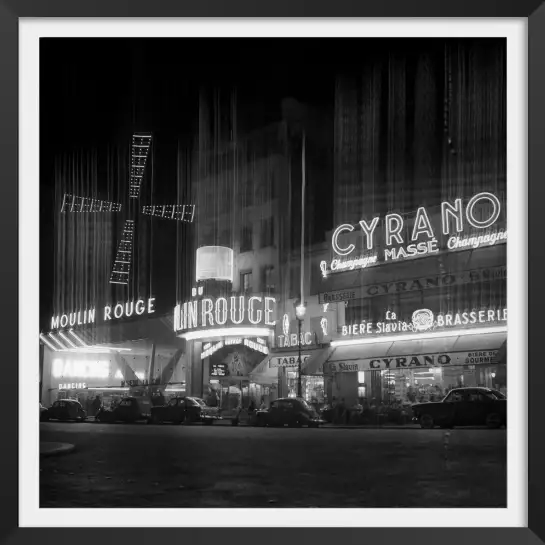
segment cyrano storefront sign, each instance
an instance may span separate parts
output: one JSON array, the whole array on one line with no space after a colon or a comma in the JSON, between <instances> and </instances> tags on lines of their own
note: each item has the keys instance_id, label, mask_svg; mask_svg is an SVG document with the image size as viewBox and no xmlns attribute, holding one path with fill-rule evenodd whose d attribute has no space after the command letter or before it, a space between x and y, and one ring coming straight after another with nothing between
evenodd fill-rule
<instances>
[{"instance_id":1,"label":"cyrano storefront sign","mask_svg":"<svg viewBox=\"0 0 545 545\"><path fill-rule=\"evenodd\" d=\"M383 282L356 287L348 289L338 290L319 294L319 300L320 304L334 303L379 296L438 288L442 287L502 279L507 279L507 268L504 266L480 269L458 272L442 275L432 275L393 282Z\"/></svg>"},{"instance_id":2,"label":"cyrano storefront sign","mask_svg":"<svg viewBox=\"0 0 545 545\"><path fill-rule=\"evenodd\" d=\"M448 366L473 365L495 364L498 350L485 350L487 351L459 352L435 354L422 354L394 357L372 358L327 363L324 367L326 372L333 373L353 372L375 370L397 370Z\"/></svg>"},{"instance_id":3,"label":"cyrano storefront sign","mask_svg":"<svg viewBox=\"0 0 545 545\"><path fill-rule=\"evenodd\" d=\"M365 254L350 257L356 250L355 244L344 239L347 234L353 233L356 229L353 224L341 224L334 231L332 237L332 249L336 256L331 262L323 261L319 265L324 277L331 273L364 268L382 262L396 261L408 258L432 255L444 250L450 251L490 246L507 241L507 230L494 228L501 214L501 203L497 196L487 191L475 195L464 205L460 197L452 202L445 201L441 203L440 218L441 226L433 226L428 213L425 207L419 207L413 217L404 218L398 213L387 214L382 221L380 217L376 216L370 220L359 220ZM382 227L380 235L378 229L379 223ZM379 250L379 235L382 243ZM406 223L412 227L407 231Z\"/></svg>"}]
</instances>

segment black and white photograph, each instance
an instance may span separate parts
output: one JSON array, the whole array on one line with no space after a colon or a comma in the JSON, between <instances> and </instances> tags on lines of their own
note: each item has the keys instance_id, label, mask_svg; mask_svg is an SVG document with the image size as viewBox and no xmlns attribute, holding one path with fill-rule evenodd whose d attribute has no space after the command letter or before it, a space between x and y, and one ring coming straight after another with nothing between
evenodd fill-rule
<instances>
[{"instance_id":1,"label":"black and white photograph","mask_svg":"<svg viewBox=\"0 0 545 545\"><path fill-rule=\"evenodd\" d=\"M508 38L491 35L414 35L355 37L145 37L41 37L39 51L39 158L34 169L39 177L39 296L34 337L39 379L39 485L39 509L53 513L65 509L265 509L282 525L282 518L292 510L365 509L508 509L508 452L512 432L510 386L520 384L524 362L508 360L508 237L510 144ZM34 406L38 383L24 386L25 402Z\"/></svg>"}]
</instances>

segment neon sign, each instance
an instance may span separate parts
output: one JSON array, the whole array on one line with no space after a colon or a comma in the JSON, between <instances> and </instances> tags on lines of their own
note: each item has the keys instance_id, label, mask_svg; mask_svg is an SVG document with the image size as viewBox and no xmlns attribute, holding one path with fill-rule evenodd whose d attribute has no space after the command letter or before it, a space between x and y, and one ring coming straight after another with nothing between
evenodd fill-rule
<instances>
[{"instance_id":1,"label":"neon sign","mask_svg":"<svg viewBox=\"0 0 545 545\"><path fill-rule=\"evenodd\" d=\"M110 366L109 361L87 361L60 359L54 359L52 363L52 377L57 378L107 378L110 373Z\"/></svg>"},{"instance_id":2,"label":"neon sign","mask_svg":"<svg viewBox=\"0 0 545 545\"><path fill-rule=\"evenodd\" d=\"M270 368L287 367L294 367L298 366L298 356L290 356L288 357L274 357L269 360L269 364ZM307 354L303 354L301 357L301 367L305 364L310 357L311 356Z\"/></svg>"},{"instance_id":3,"label":"neon sign","mask_svg":"<svg viewBox=\"0 0 545 545\"><path fill-rule=\"evenodd\" d=\"M88 384L84 383L66 383L64 384L59 384L58 389L61 390L82 389L86 389Z\"/></svg>"},{"instance_id":4,"label":"neon sign","mask_svg":"<svg viewBox=\"0 0 545 545\"><path fill-rule=\"evenodd\" d=\"M150 314L155 312L155 298L149 298L146 303L143 299L140 299L114 305L106 305L103 309L101 316L103 321L106 322L117 319L126 318L136 315ZM89 324L94 324L96 320L96 308L73 312L65 314L53 316L51 319L51 330Z\"/></svg>"},{"instance_id":5,"label":"neon sign","mask_svg":"<svg viewBox=\"0 0 545 545\"><path fill-rule=\"evenodd\" d=\"M464 208L461 197L451 203L446 201L441 203L441 232L436 234L425 207L418 207L408 235L411 240L405 240L405 219L397 213L387 214L384 218L384 245L381 257L384 262L414 257L420 257L441 252L440 236L446 237L446 250L456 250L474 248L485 245L491 246L507 240L507 231L501 229L478 236L472 235L464 237L465 223L471 228L480 230L492 228L499 218L501 211L501 202L493 193L482 192L473 196ZM341 260L352 254L357 249L353 243L342 242L341 235L354 232L355 228L352 224L340 224L333 233L331 244L336 257L328 264L325 260L319 264L324 278L327 274L365 268L378 263L379 257L376 248L377 230L380 220L380 216L376 216L369 222L363 219L358 223L364 237L364 247L368 254L349 259ZM484 219L477 218L476 207L484 202L490 204L490 210Z\"/></svg>"},{"instance_id":6,"label":"neon sign","mask_svg":"<svg viewBox=\"0 0 545 545\"><path fill-rule=\"evenodd\" d=\"M186 331L194 329L205 329L209 327L225 326L225 335L229 335L229 327L243 324L255 326L261 325L266 326L274 326L276 322L273 318L276 300L272 297L248 296L238 296L197 299L177 305L174 312L174 331Z\"/></svg>"},{"instance_id":7,"label":"neon sign","mask_svg":"<svg viewBox=\"0 0 545 545\"><path fill-rule=\"evenodd\" d=\"M364 321L355 324L342 326L341 331L342 336L350 336L379 335L406 332L422 332L437 329L458 326L470 326L475 324L507 322L507 309L493 309L465 312L438 314L436 317L430 309L419 309L413 313L411 322L397 320L395 313L386 312L386 321Z\"/></svg>"},{"instance_id":8,"label":"neon sign","mask_svg":"<svg viewBox=\"0 0 545 545\"><path fill-rule=\"evenodd\" d=\"M221 341L211 345L211 343L207 343L206 348L201 353L201 359L204 359L210 356L224 346L224 343L225 342Z\"/></svg>"},{"instance_id":9,"label":"neon sign","mask_svg":"<svg viewBox=\"0 0 545 545\"><path fill-rule=\"evenodd\" d=\"M248 347L256 351L260 352L264 354L268 354L269 352L268 347L258 342L257 342L252 341L248 339L244 339L243 344ZM257 339L257 341L261 340Z\"/></svg>"}]
</instances>

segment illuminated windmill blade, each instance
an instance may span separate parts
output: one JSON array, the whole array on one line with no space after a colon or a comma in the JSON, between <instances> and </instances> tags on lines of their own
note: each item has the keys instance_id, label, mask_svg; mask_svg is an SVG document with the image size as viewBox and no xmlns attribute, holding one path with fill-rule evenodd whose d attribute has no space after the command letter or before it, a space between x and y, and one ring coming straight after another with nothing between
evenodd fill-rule
<instances>
[{"instance_id":1,"label":"illuminated windmill blade","mask_svg":"<svg viewBox=\"0 0 545 545\"><path fill-rule=\"evenodd\" d=\"M164 219L168 219L190 223L193 222L195 210L195 205L155 205L151 206L144 206L142 210L143 214Z\"/></svg>"},{"instance_id":2,"label":"illuminated windmill blade","mask_svg":"<svg viewBox=\"0 0 545 545\"><path fill-rule=\"evenodd\" d=\"M129 194L130 198L139 198L140 194L140 190L152 139L151 133L135 133L132 138L130 173L130 183Z\"/></svg>"},{"instance_id":3,"label":"illuminated windmill blade","mask_svg":"<svg viewBox=\"0 0 545 545\"><path fill-rule=\"evenodd\" d=\"M122 238L119 244L110 279L110 283L128 285L133 251L133 244L135 228L134 220L126 220L125 223L122 234Z\"/></svg>"},{"instance_id":4,"label":"illuminated windmill blade","mask_svg":"<svg viewBox=\"0 0 545 545\"><path fill-rule=\"evenodd\" d=\"M81 197L66 193L63 196L63 202L61 208L61 212L83 212L87 213L120 212L122 208L122 204L86 197Z\"/></svg>"}]
</instances>

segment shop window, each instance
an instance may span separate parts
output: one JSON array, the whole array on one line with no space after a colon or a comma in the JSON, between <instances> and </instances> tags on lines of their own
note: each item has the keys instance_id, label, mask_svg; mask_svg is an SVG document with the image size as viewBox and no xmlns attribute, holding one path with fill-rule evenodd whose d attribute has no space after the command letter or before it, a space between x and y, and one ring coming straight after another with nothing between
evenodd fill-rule
<instances>
[{"instance_id":1,"label":"shop window","mask_svg":"<svg viewBox=\"0 0 545 545\"><path fill-rule=\"evenodd\" d=\"M274 293L276 289L274 277L274 266L266 266L263 270L263 291L267 293Z\"/></svg>"},{"instance_id":2,"label":"shop window","mask_svg":"<svg viewBox=\"0 0 545 545\"><path fill-rule=\"evenodd\" d=\"M290 295L290 298L300 297L300 267L296 266L292 266L290 270L290 287L289 291Z\"/></svg>"},{"instance_id":3,"label":"shop window","mask_svg":"<svg viewBox=\"0 0 545 545\"><path fill-rule=\"evenodd\" d=\"M267 247L274 246L274 222L272 217L262 220L261 225L261 247L263 248Z\"/></svg>"},{"instance_id":4,"label":"shop window","mask_svg":"<svg viewBox=\"0 0 545 545\"><path fill-rule=\"evenodd\" d=\"M240 276L241 280L240 284L241 288L242 293L247 293L251 291L252 289L252 272L243 272Z\"/></svg>"},{"instance_id":5,"label":"shop window","mask_svg":"<svg viewBox=\"0 0 545 545\"><path fill-rule=\"evenodd\" d=\"M254 186L252 180L247 180L244 186L244 192L245 202L246 206L252 206L254 202Z\"/></svg>"},{"instance_id":6,"label":"shop window","mask_svg":"<svg viewBox=\"0 0 545 545\"><path fill-rule=\"evenodd\" d=\"M253 250L253 242L252 237L253 235L251 226L244 226L241 231L240 252L244 252Z\"/></svg>"}]
</instances>

